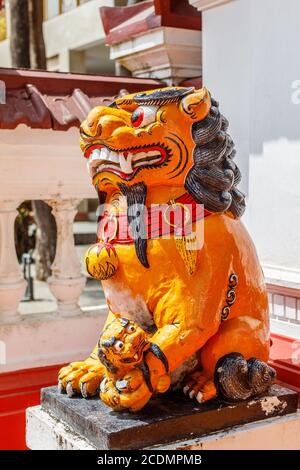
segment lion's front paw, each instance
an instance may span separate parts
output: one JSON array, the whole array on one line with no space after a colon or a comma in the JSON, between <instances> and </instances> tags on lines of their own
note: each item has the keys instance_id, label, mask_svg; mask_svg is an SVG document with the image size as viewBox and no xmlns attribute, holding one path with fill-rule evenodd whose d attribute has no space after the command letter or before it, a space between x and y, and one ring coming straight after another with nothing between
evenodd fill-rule
<instances>
[{"instance_id":1,"label":"lion's front paw","mask_svg":"<svg viewBox=\"0 0 300 470\"><path fill-rule=\"evenodd\" d=\"M114 410L116 411L120 411L124 409L121 404L120 396L120 392L119 391L116 387L113 381L104 377L100 385L100 397L103 402L108 406Z\"/></svg>"},{"instance_id":2,"label":"lion's front paw","mask_svg":"<svg viewBox=\"0 0 300 470\"><path fill-rule=\"evenodd\" d=\"M85 398L95 396L98 392L100 383L105 372L105 368L100 362L96 361L92 362L82 361L80 362L74 362L67 366L62 368L59 372L58 381L58 388L61 393L67 393L71 397L80 393Z\"/></svg>"},{"instance_id":3,"label":"lion's front paw","mask_svg":"<svg viewBox=\"0 0 300 470\"><path fill-rule=\"evenodd\" d=\"M103 402L114 410L117 411L125 410L133 412L138 411L144 407L151 397L152 395L139 370L133 370L122 379L114 381L105 377L100 385L100 397Z\"/></svg>"}]
</instances>

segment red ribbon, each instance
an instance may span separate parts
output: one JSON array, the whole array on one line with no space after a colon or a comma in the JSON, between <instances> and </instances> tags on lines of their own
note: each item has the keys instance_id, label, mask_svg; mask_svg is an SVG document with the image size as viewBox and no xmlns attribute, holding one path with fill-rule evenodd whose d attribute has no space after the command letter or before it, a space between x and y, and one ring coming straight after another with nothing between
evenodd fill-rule
<instances>
[{"instance_id":1,"label":"red ribbon","mask_svg":"<svg viewBox=\"0 0 300 470\"><path fill-rule=\"evenodd\" d=\"M185 194L176 199L173 204L154 205L150 208L145 208L144 219L144 224L146 231L144 238L151 239L156 239L163 236L167 237L168 235L175 234L182 237L192 233L192 224L212 214L205 209L203 205L199 204L187 193ZM133 218L133 222L129 225L128 220L127 213L113 214L106 212L101 217L98 229L98 240L110 241L115 243L130 244L134 242L134 232L143 238L143 234L134 228L136 223L138 228L138 217Z\"/></svg>"}]
</instances>

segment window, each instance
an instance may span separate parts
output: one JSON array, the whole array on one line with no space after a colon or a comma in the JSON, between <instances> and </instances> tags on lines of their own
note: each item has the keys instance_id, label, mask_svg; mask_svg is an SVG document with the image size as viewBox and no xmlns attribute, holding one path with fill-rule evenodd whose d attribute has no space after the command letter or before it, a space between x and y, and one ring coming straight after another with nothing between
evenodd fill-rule
<instances>
[{"instance_id":1,"label":"window","mask_svg":"<svg viewBox=\"0 0 300 470\"><path fill-rule=\"evenodd\" d=\"M45 19L50 19L61 14L61 13L65 13L91 0L44 0L44 13Z\"/></svg>"},{"instance_id":2,"label":"window","mask_svg":"<svg viewBox=\"0 0 300 470\"><path fill-rule=\"evenodd\" d=\"M61 12L64 13L71 10L72 9L78 6L79 2L76 0L62 0L61 5Z\"/></svg>"},{"instance_id":3,"label":"window","mask_svg":"<svg viewBox=\"0 0 300 470\"><path fill-rule=\"evenodd\" d=\"M46 18L49 19L50 19L60 14L60 0L49 0L47 1L46 2Z\"/></svg>"}]
</instances>

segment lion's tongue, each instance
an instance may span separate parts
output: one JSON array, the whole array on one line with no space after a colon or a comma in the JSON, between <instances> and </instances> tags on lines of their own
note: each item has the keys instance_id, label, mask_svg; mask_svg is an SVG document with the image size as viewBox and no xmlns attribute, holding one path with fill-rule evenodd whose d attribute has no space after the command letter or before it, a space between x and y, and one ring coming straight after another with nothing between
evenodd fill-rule
<instances>
[{"instance_id":1,"label":"lion's tongue","mask_svg":"<svg viewBox=\"0 0 300 470\"><path fill-rule=\"evenodd\" d=\"M122 152L124 153L119 153L119 161L122 172L126 174L129 174L133 172L132 165L132 160L133 154L128 152Z\"/></svg>"}]
</instances>

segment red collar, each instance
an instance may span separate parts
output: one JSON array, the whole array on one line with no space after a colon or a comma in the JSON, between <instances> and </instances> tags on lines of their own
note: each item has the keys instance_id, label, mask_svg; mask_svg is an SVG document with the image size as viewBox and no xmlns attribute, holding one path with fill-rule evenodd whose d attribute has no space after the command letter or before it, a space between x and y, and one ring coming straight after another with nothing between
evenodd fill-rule
<instances>
[{"instance_id":1,"label":"red collar","mask_svg":"<svg viewBox=\"0 0 300 470\"><path fill-rule=\"evenodd\" d=\"M156 205L152 205L151 208L146 208L144 216L146 231L146 238L151 239L156 239L162 236L167 236L174 233L181 237L192 233L192 224L212 214L204 208L203 205L199 204L187 193L176 199L166 204ZM98 231L98 241L108 241L111 243L126 244L130 244L134 242L132 235L132 227L128 223L127 213L118 213L105 211L99 222Z\"/></svg>"}]
</instances>

